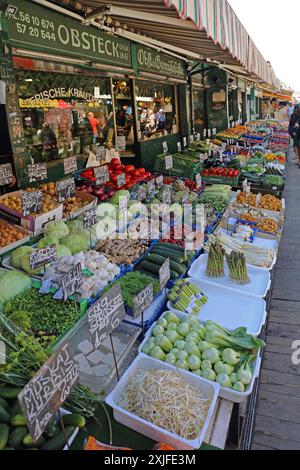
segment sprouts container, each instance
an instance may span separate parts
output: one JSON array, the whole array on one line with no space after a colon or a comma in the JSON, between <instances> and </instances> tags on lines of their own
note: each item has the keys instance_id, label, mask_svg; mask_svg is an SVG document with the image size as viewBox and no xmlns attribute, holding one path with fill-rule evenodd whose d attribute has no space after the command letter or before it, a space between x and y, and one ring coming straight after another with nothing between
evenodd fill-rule
<instances>
[{"instance_id":1,"label":"sprouts container","mask_svg":"<svg viewBox=\"0 0 300 470\"><path fill-rule=\"evenodd\" d=\"M220 388L217 383L210 382L200 377L182 370L177 369L170 365L149 357L140 353L136 359L125 373L114 389L106 399L106 403L113 408L114 419L118 422L144 435L157 442L163 442L179 450L192 450L200 448L213 417L213 413L216 405ZM151 423L128 411L119 406L118 403L122 392L138 369L148 369L150 368L169 370L177 370L188 384L202 389L204 396L210 400L210 406L203 426L194 440L188 440Z\"/></svg>"},{"instance_id":2,"label":"sprouts container","mask_svg":"<svg viewBox=\"0 0 300 470\"><path fill-rule=\"evenodd\" d=\"M240 293L244 293L258 297L265 298L271 286L271 279L270 272L265 269L256 267L251 265L247 265L248 275L251 282L245 285L241 285L234 282L229 278L229 269L225 260L225 276L221 278L213 278L206 275L206 269L208 257L208 254L203 254L193 263L188 273L189 277L193 278L197 280L202 280L208 283L226 288Z\"/></svg>"},{"instance_id":3,"label":"sprouts container","mask_svg":"<svg viewBox=\"0 0 300 470\"><path fill-rule=\"evenodd\" d=\"M202 321L210 320L222 326L227 329L235 329L242 326L247 328L248 333L258 337L266 321L267 314L266 309L266 302L262 299L249 294L241 293L216 285L210 284L202 280L192 279L187 279L205 293L208 298L207 304L203 305L197 316ZM188 314L176 310L169 300L167 307L170 311L187 316Z\"/></svg>"},{"instance_id":4,"label":"sprouts container","mask_svg":"<svg viewBox=\"0 0 300 470\"><path fill-rule=\"evenodd\" d=\"M232 402L236 403L240 403L244 401L253 391L255 381L259 376L261 365L261 351L258 349L256 359L253 364L252 370L253 372L251 381L247 388L244 392L239 392L232 389L226 387L220 386L219 396ZM152 335L152 329L157 325L156 321L149 330L145 336L144 340L139 347L139 353L143 355L142 350L145 345ZM186 316L181 311L175 314L182 320L184 320ZM185 371L187 373L197 377L193 372ZM163 364L170 365L163 362L156 359L153 359ZM169 312L164 312L163 317ZM215 384L215 381L210 383ZM176 367L169 365L172 367Z\"/></svg>"}]
</instances>

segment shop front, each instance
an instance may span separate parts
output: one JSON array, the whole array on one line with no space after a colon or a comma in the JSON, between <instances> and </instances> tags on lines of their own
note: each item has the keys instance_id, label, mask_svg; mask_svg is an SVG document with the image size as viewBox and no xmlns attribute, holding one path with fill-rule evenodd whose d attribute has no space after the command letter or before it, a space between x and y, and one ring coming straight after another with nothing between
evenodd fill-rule
<instances>
[{"instance_id":1,"label":"shop front","mask_svg":"<svg viewBox=\"0 0 300 470\"><path fill-rule=\"evenodd\" d=\"M155 155L162 153L162 141L168 141L170 151L176 150L183 122L187 123L186 98L186 68L184 62L150 48L138 45L124 38L112 35L40 6L23 0L16 0L1 13L1 37L3 45L1 57L1 79L6 91L6 106L3 101L5 120L1 125L1 134L7 136L11 143L11 151L6 153L3 163L7 163L8 153L20 187L28 185L28 165L43 163L47 166L47 179L54 180L65 176L65 159L73 157L72 169L84 168L88 160L94 161L103 157L103 148L117 150L123 160L153 168Z\"/></svg>"}]
</instances>

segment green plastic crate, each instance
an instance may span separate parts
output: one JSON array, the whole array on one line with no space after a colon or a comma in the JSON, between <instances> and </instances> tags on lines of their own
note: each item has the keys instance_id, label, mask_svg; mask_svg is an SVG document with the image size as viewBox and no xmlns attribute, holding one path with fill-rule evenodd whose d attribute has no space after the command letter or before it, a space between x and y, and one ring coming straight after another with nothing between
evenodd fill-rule
<instances>
[{"instance_id":1,"label":"green plastic crate","mask_svg":"<svg viewBox=\"0 0 300 470\"><path fill-rule=\"evenodd\" d=\"M202 176L202 181L203 181L208 184L218 184L234 186L238 186L239 180L239 176L232 178L228 177L216 176Z\"/></svg>"}]
</instances>

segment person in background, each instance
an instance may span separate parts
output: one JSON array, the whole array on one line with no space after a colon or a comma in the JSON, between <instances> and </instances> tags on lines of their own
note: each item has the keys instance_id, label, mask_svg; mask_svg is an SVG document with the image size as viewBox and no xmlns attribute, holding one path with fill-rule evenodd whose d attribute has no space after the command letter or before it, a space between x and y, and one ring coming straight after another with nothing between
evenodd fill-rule
<instances>
[{"instance_id":1,"label":"person in background","mask_svg":"<svg viewBox=\"0 0 300 470\"><path fill-rule=\"evenodd\" d=\"M287 115L289 122L294 111L294 104L291 102L290 102L287 107Z\"/></svg>"},{"instance_id":2,"label":"person in background","mask_svg":"<svg viewBox=\"0 0 300 470\"><path fill-rule=\"evenodd\" d=\"M289 134L293 139L293 145L295 150L296 156L296 160L297 158L299 169L300 167L300 105L296 105L293 113L291 116L289 126Z\"/></svg>"}]
</instances>

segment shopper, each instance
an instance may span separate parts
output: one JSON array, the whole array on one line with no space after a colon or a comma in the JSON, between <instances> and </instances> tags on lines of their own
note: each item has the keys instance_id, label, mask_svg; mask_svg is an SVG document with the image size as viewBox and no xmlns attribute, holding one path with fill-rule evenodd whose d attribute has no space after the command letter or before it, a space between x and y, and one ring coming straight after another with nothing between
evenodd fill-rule
<instances>
[{"instance_id":1,"label":"shopper","mask_svg":"<svg viewBox=\"0 0 300 470\"><path fill-rule=\"evenodd\" d=\"M293 139L293 144L298 161L299 169L300 167L300 107L298 104L295 108L294 112L291 117L289 125L289 133L290 135Z\"/></svg>"},{"instance_id":2,"label":"shopper","mask_svg":"<svg viewBox=\"0 0 300 470\"><path fill-rule=\"evenodd\" d=\"M290 120L292 115L294 111L294 105L292 102L288 104L287 108L287 112L288 120Z\"/></svg>"}]
</instances>

